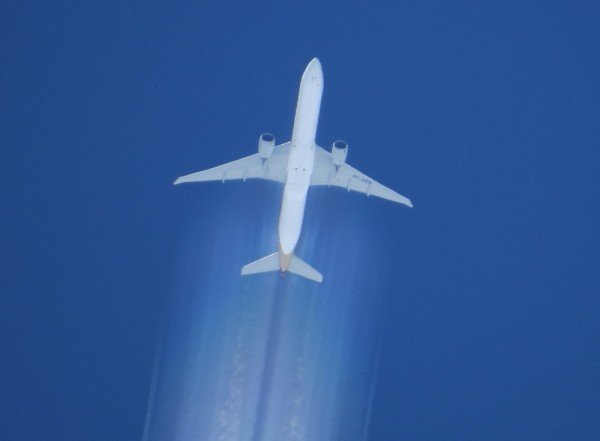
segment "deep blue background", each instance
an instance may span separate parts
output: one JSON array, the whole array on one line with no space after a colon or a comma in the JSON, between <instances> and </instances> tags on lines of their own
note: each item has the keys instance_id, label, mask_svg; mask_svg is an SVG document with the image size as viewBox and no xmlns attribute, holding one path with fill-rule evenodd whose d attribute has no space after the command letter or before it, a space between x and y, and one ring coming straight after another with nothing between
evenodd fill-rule
<instances>
[{"instance_id":1,"label":"deep blue background","mask_svg":"<svg viewBox=\"0 0 600 441\"><path fill-rule=\"evenodd\" d=\"M0 8L0 205L0 438L8 440L68 439L129 440L141 437L159 330L175 284L176 249L185 219L213 206L216 191L180 192L170 186L176 176L253 153L259 133L270 130L282 141L290 136L298 83L307 61L318 55L324 67L325 88L317 141L325 148L341 137L350 143L349 162L414 200L413 211L381 203L373 205L373 228L385 272L372 275L386 281L385 332L369 440L487 439L591 440L600 438L600 205L600 86L600 8L596 2L388 2L363 7L315 2L281 4L132 1L75 2L5 1ZM342 223L347 212L332 220Z\"/></svg>"}]
</instances>

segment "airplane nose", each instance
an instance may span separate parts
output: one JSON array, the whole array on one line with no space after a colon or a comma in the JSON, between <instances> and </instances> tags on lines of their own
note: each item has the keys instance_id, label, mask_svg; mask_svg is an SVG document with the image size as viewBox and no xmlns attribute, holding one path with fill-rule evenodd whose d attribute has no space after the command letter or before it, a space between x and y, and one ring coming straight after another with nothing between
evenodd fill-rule
<instances>
[{"instance_id":1,"label":"airplane nose","mask_svg":"<svg viewBox=\"0 0 600 441\"><path fill-rule=\"evenodd\" d=\"M322 75L322 67L319 59L315 57L316 58L313 58L309 64L308 69L313 73Z\"/></svg>"},{"instance_id":2,"label":"airplane nose","mask_svg":"<svg viewBox=\"0 0 600 441\"><path fill-rule=\"evenodd\" d=\"M322 83L323 76L321 64L318 58L314 57L309 63L305 70L304 78L308 78L318 85L321 85Z\"/></svg>"}]
</instances>

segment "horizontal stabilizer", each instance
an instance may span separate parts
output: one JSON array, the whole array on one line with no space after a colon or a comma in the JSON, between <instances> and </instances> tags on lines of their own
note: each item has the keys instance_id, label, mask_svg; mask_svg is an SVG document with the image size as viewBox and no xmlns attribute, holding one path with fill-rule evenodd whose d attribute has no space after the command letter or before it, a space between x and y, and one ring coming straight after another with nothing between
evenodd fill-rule
<instances>
[{"instance_id":1,"label":"horizontal stabilizer","mask_svg":"<svg viewBox=\"0 0 600 441\"><path fill-rule=\"evenodd\" d=\"M267 256L243 266L240 273L243 275L255 274L280 270L279 254L276 252ZM297 256L293 255L289 265L287 271L322 284L323 277L320 273Z\"/></svg>"},{"instance_id":2,"label":"horizontal stabilizer","mask_svg":"<svg viewBox=\"0 0 600 441\"><path fill-rule=\"evenodd\" d=\"M319 283L322 283L323 278L322 274L298 257L299 256L294 255L287 269L290 272L301 276Z\"/></svg>"},{"instance_id":3,"label":"horizontal stabilizer","mask_svg":"<svg viewBox=\"0 0 600 441\"><path fill-rule=\"evenodd\" d=\"M278 255L277 251L274 253L260 259L250 263L242 267L241 274L244 275L275 271L280 269Z\"/></svg>"}]
</instances>

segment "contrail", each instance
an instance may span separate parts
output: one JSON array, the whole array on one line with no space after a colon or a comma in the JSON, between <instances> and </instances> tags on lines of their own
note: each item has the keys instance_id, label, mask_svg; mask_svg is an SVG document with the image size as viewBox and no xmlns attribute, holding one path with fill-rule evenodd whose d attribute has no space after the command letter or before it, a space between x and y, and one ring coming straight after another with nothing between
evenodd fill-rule
<instances>
[{"instance_id":1,"label":"contrail","mask_svg":"<svg viewBox=\"0 0 600 441\"><path fill-rule=\"evenodd\" d=\"M363 246L356 222L351 219L342 226L335 221L321 222L309 216L306 221L315 223L298 252L311 259L329 275L322 285L291 275L264 274L243 278L229 267L231 262L244 264L250 254L270 243L273 228L255 219L241 224L225 217L227 210L223 210L209 240L206 233L198 232L185 241L189 251L181 284L181 297L172 318L172 325L157 351L142 441L327 441L334 439L357 441L366 439L374 395L377 364L377 281L372 279L377 265L368 265L371 248ZM323 210L330 220L337 212L335 203ZM326 247L316 247L317 236L328 238ZM256 201L248 201L241 209L256 210ZM316 197L317 202L327 205L331 201ZM254 223L260 224L257 235Z\"/></svg>"},{"instance_id":2,"label":"contrail","mask_svg":"<svg viewBox=\"0 0 600 441\"><path fill-rule=\"evenodd\" d=\"M371 377L371 383L369 389L369 393L366 416L365 417L363 432L363 441L368 441L368 433L375 394L381 358L382 339L381 336L378 340L376 353L375 358L374 367L374 371Z\"/></svg>"},{"instance_id":3,"label":"contrail","mask_svg":"<svg viewBox=\"0 0 600 441\"><path fill-rule=\"evenodd\" d=\"M153 421L157 392L160 369L160 363L163 355L164 333L164 322L161 326L159 333L159 340L153 362L152 375L148 400L142 438L143 441L148 441L149 437L151 422Z\"/></svg>"},{"instance_id":4,"label":"contrail","mask_svg":"<svg viewBox=\"0 0 600 441\"><path fill-rule=\"evenodd\" d=\"M283 295L275 295L274 302L271 312L270 323L266 348L263 372L260 379L260 389L257 406L255 426L251 440L256 441L262 441L265 428L267 410L271 393L272 381L277 353L277 343L280 331L284 297Z\"/></svg>"},{"instance_id":5,"label":"contrail","mask_svg":"<svg viewBox=\"0 0 600 441\"><path fill-rule=\"evenodd\" d=\"M244 337L247 332L247 308L244 308L235 338L235 347L232 362L232 371L228 386L228 395L219 414L218 441L233 441L241 439L240 435L241 423L241 417L243 401L243 386L244 386L247 361L247 349Z\"/></svg>"},{"instance_id":6,"label":"contrail","mask_svg":"<svg viewBox=\"0 0 600 441\"><path fill-rule=\"evenodd\" d=\"M311 338L312 336L311 332L314 325L313 321L315 309L315 304L314 297L312 297L310 303L305 329L299 336L300 342L300 348L296 363L296 369L293 378L294 379L293 390L288 400L288 414L284 417L283 424L283 440L292 441L302 441L306 439L306 427L307 423L306 418L308 402L307 395L310 395L309 386L309 381L310 367L309 363Z\"/></svg>"}]
</instances>

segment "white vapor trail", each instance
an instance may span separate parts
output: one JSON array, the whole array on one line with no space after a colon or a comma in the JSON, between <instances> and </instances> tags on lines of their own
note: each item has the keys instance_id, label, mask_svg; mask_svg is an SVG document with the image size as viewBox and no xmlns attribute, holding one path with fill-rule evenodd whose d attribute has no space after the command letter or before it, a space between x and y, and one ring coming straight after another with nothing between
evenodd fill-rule
<instances>
[{"instance_id":1,"label":"white vapor trail","mask_svg":"<svg viewBox=\"0 0 600 441\"><path fill-rule=\"evenodd\" d=\"M210 223L217 226L210 234L211 241L202 227L185 241L191 251L183 266L188 269L181 277L181 296L173 314L159 369L156 361L143 437L143 441L316 441L338 439L357 441L365 439L374 395L377 343L377 284L372 280L373 269L369 267L370 248L364 246L358 221L317 223L309 217L304 247L300 244L298 254L326 274L325 283L321 285L292 275L264 274L242 278L238 273L241 265L271 251L268 244L274 243L274 225L264 221L258 214L242 223L223 215ZM242 210L256 210L256 201L239 201ZM318 254L315 245L320 237L326 237L327 241ZM263 218L272 215L272 207L263 207Z\"/></svg>"}]
</instances>

